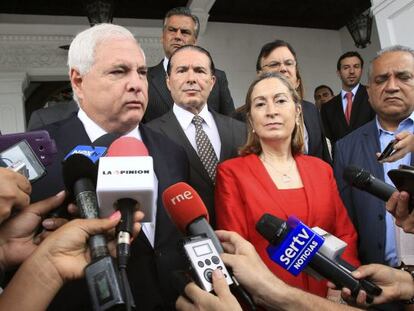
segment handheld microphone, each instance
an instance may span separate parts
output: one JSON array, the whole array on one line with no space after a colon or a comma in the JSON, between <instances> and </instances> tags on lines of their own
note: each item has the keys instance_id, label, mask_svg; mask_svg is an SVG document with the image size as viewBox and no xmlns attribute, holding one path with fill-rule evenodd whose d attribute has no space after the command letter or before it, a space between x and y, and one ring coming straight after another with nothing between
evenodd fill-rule
<instances>
[{"instance_id":1,"label":"handheld microphone","mask_svg":"<svg viewBox=\"0 0 414 311\"><path fill-rule=\"evenodd\" d=\"M164 206L175 224L184 234L188 234L194 236L206 236L212 243L218 254L224 253L224 250L220 242L213 229L208 222L209 217L208 212L202 200L196 191L189 185L183 182L179 182L167 188L163 193L162 197ZM242 288L237 280L228 268L231 280L235 284L230 287L236 291L235 294L250 307L251 310L257 310L249 294Z\"/></svg>"},{"instance_id":2,"label":"handheld microphone","mask_svg":"<svg viewBox=\"0 0 414 311\"><path fill-rule=\"evenodd\" d=\"M270 259L292 274L296 276L308 266L326 279L331 281L339 288L346 287L350 289L353 297L356 297L360 289L364 289L368 296L376 296L382 293L381 288L366 280L358 280L353 277L349 270L325 256L319 251L325 240L296 218L291 216L286 222L276 217L269 214L264 214L256 224L256 229L270 244L267 249Z\"/></svg>"},{"instance_id":3,"label":"handheld microphone","mask_svg":"<svg viewBox=\"0 0 414 311\"><path fill-rule=\"evenodd\" d=\"M103 217L113 212L115 209L120 211L122 216L119 224L117 228L118 242L118 264L120 268L126 268L130 252L130 237L132 233L133 225L133 214L138 209L142 210L145 215L143 222L153 221L152 212L155 207L154 193L155 183L155 177L152 157L148 156L148 152L144 144L136 138L130 137L120 137L112 143L107 152L107 156L100 160L97 185L97 193L100 206L100 212Z\"/></svg>"},{"instance_id":4,"label":"handheld microphone","mask_svg":"<svg viewBox=\"0 0 414 311\"><path fill-rule=\"evenodd\" d=\"M97 194L100 207L100 216L105 217L110 215L122 205L127 204L131 205L132 209L136 210L136 204L139 203L139 209L144 212L144 218L142 222L153 222L152 212L155 208L154 190L155 186L155 176L152 157L148 156L148 152L144 144L136 138L130 137L120 137L112 143L108 150L106 157L101 158L99 164L97 184Z\"/></svg>"},{"instance_id":5,"label":"handheld microphone","mask_svg":"<svg viewBox=\"0 0 414 311\"><path fill-rule=\"evenodd\" d=\"M92 262L85 269L85 274L94 309L95 310L107 310L115 306L122 306L126 304L126 300L129 296L128 288L120 282L119 273L107 248L106 239L103 234L98 234L90 237L88 242L91 253ZM78 206L82 217L88 219L99 217L99 211L95 188L97 173L96 161L106 152L106 147L81 146L77 146L66 156L62 166L64 183L70 195L75 197L77 206Z\"/></svg>"},{"instance_id":6,"label":"handheld microphone","mask_svg":"<svg viewBox=\"0 0 414 311\"><path fill-rule=\"evenodd\" d=\"M343 176L344 180L353 186L359 189L367 192L379 198L384 201L388 201L391 196L397 189L391 185L388 184L379 179L375 178L372 174L362 169L355 166L348 166L344 169Z\"/></svg>"}]
</instances>

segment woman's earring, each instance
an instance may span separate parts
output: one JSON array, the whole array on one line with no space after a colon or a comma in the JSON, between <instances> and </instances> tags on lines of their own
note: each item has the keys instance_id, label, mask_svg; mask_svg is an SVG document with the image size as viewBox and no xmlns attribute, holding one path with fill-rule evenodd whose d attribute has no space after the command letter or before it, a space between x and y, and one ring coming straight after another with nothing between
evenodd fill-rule
<instances>
[{"instance_id":1,"label":"woman's earring","mask_svg":"<svg viewBox=\"0 0 414 311\"><path fill-rule=\"evenodd\" d=\"M252 129L252 133L255 133L255 131L253 127Z\"/></svg>"}]
</instances>

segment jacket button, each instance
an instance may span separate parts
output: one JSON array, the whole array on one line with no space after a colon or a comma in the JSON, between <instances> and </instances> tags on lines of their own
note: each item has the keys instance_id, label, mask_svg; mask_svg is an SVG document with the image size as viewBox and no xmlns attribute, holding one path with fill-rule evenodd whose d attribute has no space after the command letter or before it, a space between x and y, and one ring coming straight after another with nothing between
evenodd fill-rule
<instances>
[{"instance_id":1,"label":"jacket button","mask_svg":"<svg viewBox=\"0 0 414 311\"><path fill-rule=\"evenodd\" d=\"M380 219L382 221L384 218L385 217L381 214L378 214L379 221Z\"/></svg>"},{"instance_id":2,"label":"jacket button","mask_svg":"<svg viewBox=\"0 0 414 311\"><path fill-rule=\"evenodd\" d=\"M382 248L382 244L380 243L378 243L378 247L381 251Z\"/></svg>"}]
</instances>

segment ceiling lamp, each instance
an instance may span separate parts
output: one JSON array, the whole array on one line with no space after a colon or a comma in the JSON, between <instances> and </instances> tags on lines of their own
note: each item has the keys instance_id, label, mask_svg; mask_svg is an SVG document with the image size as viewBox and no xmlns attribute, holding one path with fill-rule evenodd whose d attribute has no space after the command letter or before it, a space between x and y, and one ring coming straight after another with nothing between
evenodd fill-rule
<instances>
[{"instance_id":1,"label":"ceiling lamp","mask_svg":"<svg viewBox=\"0 0 414 311\"><path fill-rule=\"evenodd\" d=\"M84 5L89 22L91 27L96 24L105 23L112 23L114 12L114 0L85 0Z\"/></svg>"},{"instance_id":2,"label":"ceiling lamp","mask_svg":"<svg viewBox=\"0 0 414 311\"><path fill-rule=\"evenodd\" d=\"M354 41L356 47L363 49L372 42L370 42L372 23L373 19L371 13L369 9L362 13L354 15L349 22L347 22L346 26L352 37Z\"/></svg>"}]
</instances>

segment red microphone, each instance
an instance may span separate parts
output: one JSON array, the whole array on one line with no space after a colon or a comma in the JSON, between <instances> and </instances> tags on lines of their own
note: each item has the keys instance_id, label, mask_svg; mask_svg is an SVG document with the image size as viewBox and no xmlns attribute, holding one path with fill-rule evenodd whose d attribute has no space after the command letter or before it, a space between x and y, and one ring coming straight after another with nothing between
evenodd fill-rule
<instances>
[{"instance_id":1,"label":"red microphone","mask_svg":"<svg viewBox=\"0 0 414 311\"><path fill-rule=\"evenodd\" d=\"M223 248L212 227L210 226L208 212L203 202L197 192L189 185L183 182L180 182L171 186L164 191L162 197L165 208L176 225L183 233L191 235L197 235L204 234L211 239L218 252L220 253L224 252Z\"/></svg>"},{"instance_id":2,"label":"red microphone","mask_svg":"<svg viewBox=\"0 0 414 311\"><path fill-rule=\"evenodd\" d=\"M106 156L114 157L137 156L150 156L147 149L143 142L133 137L120 137L113 142L109 147Z\"/></svg>"},{"instance_id":3,"label":"red microphone","mask_svg":"<svg viewBox=\"0 0 414 311\"><path fill-rule=\"evenodd\" d=\"M183 182L180 182L171 186L164 191L162 197L164 205L166 209L173 221L182 232L189 235L204 235L211 240L216 250L220 254L225 252L220 242L213 229L208 222L208 212L203 202L197 192L189 185ZM230 288L234 289L234 294L245 303L247 308L251 310L257 310L250 296L240 285L230 270L228 271L233 284Z\"/></svg>"}]
</instances>

